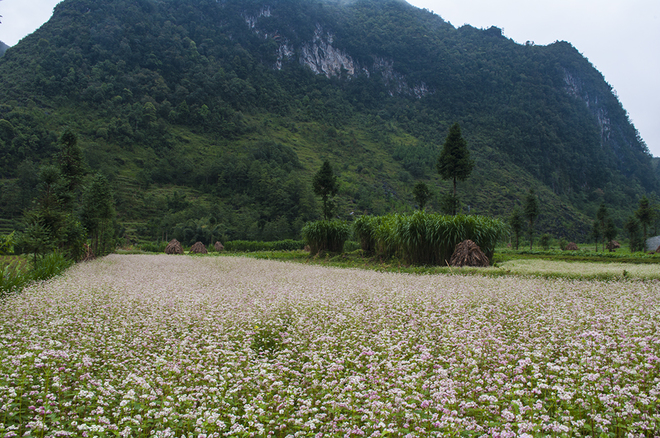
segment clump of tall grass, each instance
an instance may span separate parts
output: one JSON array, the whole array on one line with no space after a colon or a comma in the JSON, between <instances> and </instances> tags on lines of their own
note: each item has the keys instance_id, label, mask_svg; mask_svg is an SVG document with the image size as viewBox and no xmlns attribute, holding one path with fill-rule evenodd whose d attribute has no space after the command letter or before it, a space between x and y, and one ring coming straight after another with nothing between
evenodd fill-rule
<instances>
[{"instance_id":1,"label":"clump of tall grass","mask_svg":"<svg viewBox=\"0 0 660 438\"><path fill-rule=\"evenodd\" d=\"M482 216L468 216L464 215L448 216L417 211L411 215L394 214L380 217L361 216L354 222L354 232L364 251L368 253L386 257L397 255L414 265L447 265L456 245L467 239L474 241L491 261L497 241L505 235L508 229L507 225L499 220Z\"/></svg>"},{"instance_id":2,"label":"clump of tall grass","mask_svg":"<svg viewBox=\"0 0 660 438\"><path fill-rule=\"evenodd\" d=\"M36 264L31 268L27 268L18 264L11 264L6 266L0 270L0 297L19 291L30 283L37 281L43 281L60 274L74 263L59 253L55 252L47 255L37 260Z\"/></svg>"},{"instance_id":3,"label":"clump of tall grass","mask_svg":"<svg viewBox=\"0 0 660 438\"><path fill-rule=\"evenodd\" d=\"M313 255L323 252L342 252L345 244L351 233L351 229L347 222L334 220L320 220L305 224L301 231L304 240L310 248L310 253Z\"/></svg>"}]
</instances>

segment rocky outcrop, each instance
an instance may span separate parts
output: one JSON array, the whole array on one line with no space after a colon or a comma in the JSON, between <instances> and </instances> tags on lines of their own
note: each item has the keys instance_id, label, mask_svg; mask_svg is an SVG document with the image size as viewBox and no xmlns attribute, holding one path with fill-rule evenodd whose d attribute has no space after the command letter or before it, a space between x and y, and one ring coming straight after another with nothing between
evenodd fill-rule
<instances>
[{"instance_id":1,"label":"rocky outcrop","mask_svg":"<svg viewBox=\"0 0 660 438\"><path fill-rule=\"evenodd\" d=\"M321 26L317 24L313 40L305 44L301 47L300 62L308 67L317 74L323 74L328 77L339 76L344 70L348 76L356 76L356 65L351 57L344 52L332 46L335 37L329 32L324 32Z\"/></svg>"},{"instance_id":2,"label":"rocky outcrop","mask_svg":"<svg viewBox=\"0 0 660 438\"><path fill-rule=\"evenodd\" d=\"M298 61L309 68L315 73L324 75L329 78L343 76L349 79L363 74L369 77L377 72L381 74L390 95L406 95L420 98L432 92L424 81L410 86L405 77L394 69L394 61L374 56L372 65L366 66L361 66L345 51L333 46L334 40L333 33L324 29L318 22L312 40L304 43L298 48L278 32L270 33L260 30L258 24L260 17L271 17L271 10L270 6L265 6L255 15L242 14L249 28L258 35L264 38L271 38L278 43L277 58L274 68L281 70L285 62L292 61L298 52Z\"/></svg>"}]
</instances>

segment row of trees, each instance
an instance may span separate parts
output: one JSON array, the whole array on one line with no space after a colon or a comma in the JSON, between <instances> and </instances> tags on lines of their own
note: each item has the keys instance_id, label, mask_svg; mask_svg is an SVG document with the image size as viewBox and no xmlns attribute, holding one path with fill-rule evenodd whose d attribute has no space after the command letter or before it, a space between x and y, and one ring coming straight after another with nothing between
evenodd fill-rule
<instances>
[{"instance_id":1,"label":"row of trees","mask_svg":"<svg viewBox=\"0 0 660 438\"><path fill-rule=\"evenodd\" d=\"M38 179L38 194L31 207L24 212L24 228L17 240L17 247L24 252L33 254L35 265L41 256L55 250L63 252L70 259L78 261L91 254L102 255L114 249L116 226L114 203L113 197L108 180L101 174L89 175L77 137L72 131L67 129L59 139L59 150L54 164L45 165L40 168Z\"/></svg>"},{"instance_id":2,"label":"row of trees","mask_svg":"<svg viewBox=\"0 0 660 438\"><path fill-rule=\"evenodd\" d=\"M452 193L445 194L442 199L443 212L456 216L460 203L457 193L457 181L463 181L468 178L474 167L474 160L471 159L466 140L462 137L460 125L456 123L451 126L435 167L442 178L453 182L453 189ZM332 198L337 194L338 190L337 178L334 174L330 163L326 159L320 169L315 175L313 181L313 189L315 194L321 197L323 204L323 218L328 221L333 215L335 204ZM413 196L420 210L424 209L431 196L431 192L428 186L422 182L418 182L413 188Z\"/></svg>"}]
</instances>

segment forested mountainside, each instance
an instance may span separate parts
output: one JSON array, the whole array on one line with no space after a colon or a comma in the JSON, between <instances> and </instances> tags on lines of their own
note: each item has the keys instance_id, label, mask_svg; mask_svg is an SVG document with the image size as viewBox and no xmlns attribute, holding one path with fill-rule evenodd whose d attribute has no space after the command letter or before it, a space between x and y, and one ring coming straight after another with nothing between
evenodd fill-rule
<instances>
[{"instance_id":1,"label":"forested mountainside","mask_svg":"<svg viewBox=\"0 0 660 438\"><path fill-rule=\"evenodd\" d=\"M9 47L9 46L4 43L5 42L0 41L0 56L4 55L4 54Z\"/></svg>"},{"instance_id":2,"label":"forested mountainside","mask_svg":"<svg viewBox=\"0 0 660 438\"><path fill-rule=\"evenodd\" d=\"M601 201L607 204L620 226L642 195L658 191L659 170L614 93L599 72L569 42L559 42L546 46L520 45L504 37L499 29L455 28L440 17L397 0L358 0L347 2L303 0L65 0L56 6L52 19L0 58L0 126L1 226L14 226L38 191L38 168L53 159L60 134L68 127L77 133L91 172L103 172L113 184L122 230L131 240L177 235L189 240L206 228L229 239L277 239L297 236L302 224L321 215L311 188L311 177L328 158L340 179L339 216L348 219L360 214L414 209L411 191L416 181L425 181L435 190L430 209L438 209L437 198L451 187L437 176L435 162L450 125L459 122L476 164L472 176L458 187L465 212L507 217L513 206L521 204L528 189L534 187L541 200L540 229L557 237L582 238Z\"/></svg>"}]
</instances>

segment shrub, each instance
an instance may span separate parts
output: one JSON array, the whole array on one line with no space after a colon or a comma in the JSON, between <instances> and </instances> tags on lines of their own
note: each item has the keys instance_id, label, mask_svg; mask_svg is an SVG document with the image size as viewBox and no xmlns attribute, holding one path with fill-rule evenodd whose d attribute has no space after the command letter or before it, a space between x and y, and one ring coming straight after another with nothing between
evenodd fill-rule
<instances>
[{"instance_id":1,"label":"shrub","mask_svg":"<svg viewBox=\"0 0 660 438\"><path fill-rule=\"evenodd\" d=\"M354 238L359 242L360 246L364 253L369 255L374 253L376 249L376 237L375 230L379 218L377 217L364 215L357 218L353 223L353 230Z\"/></svg>"},{"instance_id":2,"label":"shrub","mask_svg":"<svg viewBox=\"0 0 660 438\"><path fill-rule=\"evenodd\" d=\"M374 218L370 217L356 219L355 234L360 240L363 250L373 245L375 254L386 257L399 255L410 263L418 265L444 265L448 263L456 245L465 240L470 239L476 243L491 261L497 241L507 232L508 228L503 221L482 216L448 216L417 211L411 215L401 215L397 214Z\"/></svg>"},{"instance_id":3,"label":"shrub","mask_svg":"<svg viewBox=\"0 0 660 438\"><path fill-rule=\"evenodd\" d=\"M242 240L228 241L224 243L224 251L241 252L273 251L292 251L304 249L304 241L288 239L286 240L265 242L259 241L246 241Z\"/></svg>"},{"instance_id":4,"label":"shrub","mask_svg":"<svg viewBox=\"0 0 660 438\"><path fill-rule=\"evenodd\" d=\"M149 242L141 244L140 247L141 250L146 252L159 253L163 253L168 244L168 242L162 241L160 242Z\"/></svg>"},{"instance_id":5,"label":"shrub","mask_svg":"<svg viewBox=\"0 0 660 438\"><path fill-rule=\"evenodd\" d=\"M549 234L546 233L542 235L540 239L540 244L543 249L547 251L548 250L550 249L550 241L551 239Z\"/></svg>"},{"instance_id":6,"label":"shrub","mask_svg":"<svg viewBox=\"0 0 660 438\"><path fill-rule=\"evenodd\" d=\"M343 251L344 244L348 239L350 235L350 227L347 222L335 220L329 221L325 219L305 224L301 232L304 240L310 247L310 253L314 255L324 251L339 253Z\"/></svg>"}]
</instances>

